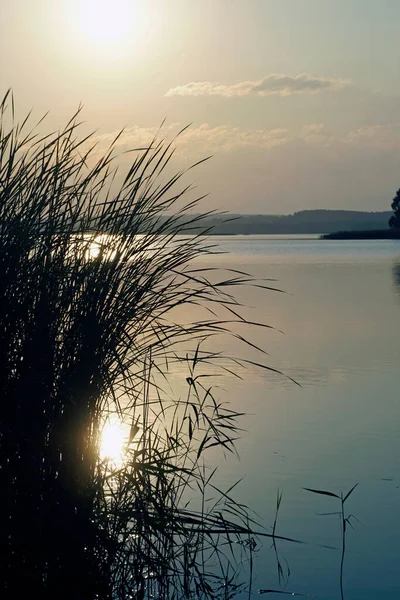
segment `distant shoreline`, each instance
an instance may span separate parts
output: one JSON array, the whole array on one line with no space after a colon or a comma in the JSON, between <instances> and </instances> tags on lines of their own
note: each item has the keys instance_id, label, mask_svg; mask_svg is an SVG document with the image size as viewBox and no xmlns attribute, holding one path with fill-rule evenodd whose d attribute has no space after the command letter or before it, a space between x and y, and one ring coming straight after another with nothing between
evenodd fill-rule
<instances>
[{"instance_id":1,"label":"distant shoreline","mask_svg":"<svg viewBox=\"0 0 400 600\"><path fill-rule=\"evenodd\" d=\"M384 229L386 230L370 230L350 231L339 231L320 235L320 239L327 240L363 240L368 239L373 240L396 239L400 239L400 230Z\"/></svg>"},{"instance_id":2,"label":"distant shoreline","mask_svg":"<svg viewBox=\"0 0 400 600\"><path fill-rule=\"evenodd\" d=\"M389 211L375 212L358 211L330 210L318 209L320 210L303 210L287 215L249 214L238 214L230 213L202 215L182 215L182 222L187 222L188 227L194 234L204 232L208 235L268 235L314 234L319 235L347 231L380 231L388 229L388 222L393 213Z\"/></svg>"}]
</instances>

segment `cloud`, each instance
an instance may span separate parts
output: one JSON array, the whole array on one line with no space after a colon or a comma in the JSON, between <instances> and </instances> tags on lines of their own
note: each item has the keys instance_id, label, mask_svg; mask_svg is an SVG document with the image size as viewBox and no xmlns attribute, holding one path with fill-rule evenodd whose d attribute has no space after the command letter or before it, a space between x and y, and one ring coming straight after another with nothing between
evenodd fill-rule
<instances>
[{"instance_id":1,"label":"cloud","mask_svg":"<svg viewBox=\"0 0 400 600\"><path fill-rule=\"evenodd\" d=\"M393 192L398 186L398 168L400 157L400 123L370 124L342 131L323 123L316 122L296 128L280 128L270 129L235 127L228 125L214 125L206 123L187 129L173 144L176 150L174 159L167 171L167 175L184 168L212 153L215 157L202 168L201 179L198 184L204 193L211 191L211 200L205 200L204 209L219 207L234 212L273 212L286 213L305 208L340 208L374 210L389 208ZM125 130L116 143L116 153L121 171L116 180L118 186L135 156L126 150L148 146L155 136L172 140L183 126L177 123L162 128L133 126ZM115 131L96 136L89 143L98 142L96 152L102 155L119 132ZM193 181L191 172L188 183Z\"/></svg>"},{"instance_id":2,"label":"cloud","mask_svg":"<svg viewBox=\"0 0 400 600\"><path fill-rule=\"evenodd\" d=\"M221 126L213 127L205 123L198 127L187 130L178 143L193 149L198 148L203 151L206 149L213 152L218 151L228 152L238 148L247 148L252 147L273 148L285 143L291 138L287 129L248 129L234 128L227 126Z\"/></svg>"},{"instance_id":3,"label":"cloud","mask_svg":"<svg viewBox=\"0 0 400 600\"><path fill-rule=\"evenodd\" d=\"M310 145L316 145L323 146L327 147L338 141L338 137L326 128L325 124L321 123L319 124L314 124L303 126L299 132L298 137Z\"/></svg>"},{"instance_id":4,"label":"cloud","mask_svg":"<svg viewBox=\"0 0 400 600\"><path fill-rule=\"evenodd\" d=\"M229 98L237 96L241 97L250 95L267 96L277 95L282 96L287 96L303 94L315 94L323 92L331 92L338 91L344 88L348 84L345 80L313 76L307 73L304 73L294 76L282 74L271 74L258 81L245 81L231 85L227 85L210 82L192 82L169 89L165 95L166 97L179 96L217 96Z\"/></svg>"},{"instance_id":5,"label":"cloud","mask_svg":"<svg viewBox=\"0 0 400 600\"><path fill-rule=\"evenodd\" d=\"M356 147L361 147L367 150L371 150L381 151L390 150L394 151L400 149L400 123L389 123L391 124L378 125L374 124L362 126L340 135L331 131L323 124L317 124L304 126L299 133L300 138L310 145L317 145L331 148L334 144L353 148Z\"/></svg>"},{"instance_id":6,"label":"cloud","mask_svg":"<svg viewBox=\"0 0 400 600\"><path fill-rule=\"evenodd\" d=\"M365 146L372 146L381 149L386 149L391 150L400 149L400 123L395 123L394 124L376 125L370 125L361 127L351 132L348 137L348 142L356 144L361 144Z\"/></svg>"},{"instance_id":7,"label":"cloud","mask_svg":"<svg viewBox=\"0 0 400 600\"><path fill-rule=\"evenodd\" d=\"M294 138L287 129L244 129L226 125L214 126L204 123L197 127L191 127L178 137L174 143L177 155L197 156L209 153L226 152L241 148L273 148L286 143ZM118 153L137 148L149 146L154 138L172 140L182 127L178 124L172 124L159 130L155 128L143 128L136 126L126 129L118 138L115 144L115 148ZM118 131L98 135L89 142L97 142L96 153L101 154L118 137Z\"/></svg>"},{"instance_id":8,"label":"cloud","mask_svg":"<svg viewBox=\"0 0 400 600\"><path fill-rule=\"evenodd\" d=\"M149 128L145 128L137 126L133 126L125 129L120 135L120 131L114 131L109 133L99 134L90 140L96 142L99 147L112 144L117 148L124 146L130 146L130 148L147 147L149 146L157 135L159 129L155 127ZM117 139L116 143L114 145L114 139Z\"/></svg>"},{"instance_id":9,"label":"cloud","mask_svg":"<svg viewBox=\"0 0 400 600\"><path fill-rule=\"evenodd\" d=\"M152 127L146 128L135 126L126 129L118 138L114 147L118 156L128 151L149 147L154 139L172 141L177 158L189 163L210 154L221 155L239 151L251 151L262 150L269 151L290 145L299 152L306 147L322 150L329 150L333 156L347 149L352 152L356 148L371 152L396 151L400 150L400 124L372 125L365 126L340 134L331 130L321 123L306 125L296 131L283 128L263 129L259 128L247 129L225 125L213 126L205 122L197 127L190 127L177 137L177 133L183 128L180 123L173 123L162 128ZM103 155L118 135L118 131L98 135L87 142L88 147L96 142L95 157ZM128 153L125 157L121 156L123 162L130 161L132 154Z\"/></svg>"}]
</instances>

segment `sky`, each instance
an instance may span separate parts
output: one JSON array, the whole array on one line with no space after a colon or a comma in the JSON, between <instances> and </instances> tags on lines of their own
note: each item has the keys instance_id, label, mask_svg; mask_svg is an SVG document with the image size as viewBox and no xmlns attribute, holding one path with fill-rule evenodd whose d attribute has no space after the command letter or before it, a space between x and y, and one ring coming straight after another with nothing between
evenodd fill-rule
<instances>
[{"instance_id":1,"label":"sky","mask_svg":"<svg viewBox=\"0 0 400 600\"><path fill-rule=\"evenodd\" d=\"M148 143L165 119L160 135L170 138L187 123L192 125L178 140L173 164L177 170L212 154L212 158L189 174L200 193L209 193L202 205L203 210L219 209L237 213L291 213L304 209L390 210L391 201L400 185L400 56L399 45L400 1L394 0L60 0L3 0L0 4L0 96L11 86L20 117L33 107L35 116L50 111L44 125L49 129L59 129L82 102L84 107L82 133L92 132L100 153L123 127L118 143L121 151Z\"/></svg>"}]
</instances>

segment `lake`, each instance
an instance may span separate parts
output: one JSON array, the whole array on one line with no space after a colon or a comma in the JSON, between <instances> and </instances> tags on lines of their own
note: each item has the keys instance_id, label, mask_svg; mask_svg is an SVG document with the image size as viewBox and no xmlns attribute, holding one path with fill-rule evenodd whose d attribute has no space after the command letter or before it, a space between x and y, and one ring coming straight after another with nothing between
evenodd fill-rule
<instances>
[{"instance_id":1,"label":"lake","mask_svg":"<svg viewBox=\"0 0 400 600\"><path fill-rule=\"evenodd\" d=\"M235 490L237 500L251 506L267 526L272 525L278 488L283 494L277 529L279 535L294 537L307 543L302 545L280 542L277 547L285 570L285 560L290 568L290 578L285 590L330 600L339 598L339 574L341 535L339 517L317 514L335 512L340 508L335 498L311 494L304 487L347 493L355 483L359 484L346 503L346 510L357 518L348 529L344 574L345 597L349 600L383 600L400 596L398 560L400 548L400 471L399 448L400 408L398 391L400 356L400 243L396 241L323 241L311 236L226 236L211 239L226 254L200 259L206 266L241 269L259 278L277 279L271 285L281 288L285 293L250 288L238 290L237 297L248 307L242 311L247 318L264 322L282 331L255 329L245 334L269 353L264 359L267 364L295 379L301 387L282 376L250 367L241 382L227 377L223 382L220 396L248 414L241 422L246 431L237 444L240 460L219 461L218 483L226 488L242 476L243 481ZM255 589L279 589L275 555L267 540L257 554ZM222 349L232 352L235 347L221 339Z\"/></svg>"}]
</instances>

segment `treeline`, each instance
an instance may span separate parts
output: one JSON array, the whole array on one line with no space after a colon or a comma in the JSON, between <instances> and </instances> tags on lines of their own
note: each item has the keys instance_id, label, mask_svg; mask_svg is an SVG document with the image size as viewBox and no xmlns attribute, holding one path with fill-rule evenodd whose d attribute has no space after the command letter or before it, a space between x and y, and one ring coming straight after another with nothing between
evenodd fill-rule
<instances>
[{"instance_id":1,"label":"treeline","mask_svg":"<svg viewBox=\"0 0 400 600\"><path fill-rule=\"evenodd\" d=\"M361 230L343 231L339 231L331 233L321 235L321 239L338 240L367 240L365 239L373 240L396 239L400 239L400 230L391 228L375 230Z\"/></svg>"},{"instance_id":2,"label":"treeline","mask_svg":"<svg viewBox=\"0 0 400 600\"><path fill-rule=\"evenodd\" d=\"M388 228L388 221L392 213L390 211L374 212L335 210L303 210L290 215L244 214L229 214L208 216L199 223L193 223L193 231L198 232L208 228L208 234L217 235L238 235L275 234L318 234L329 233L341 230L375 230Z\"/></svg>"}]
</instances>

